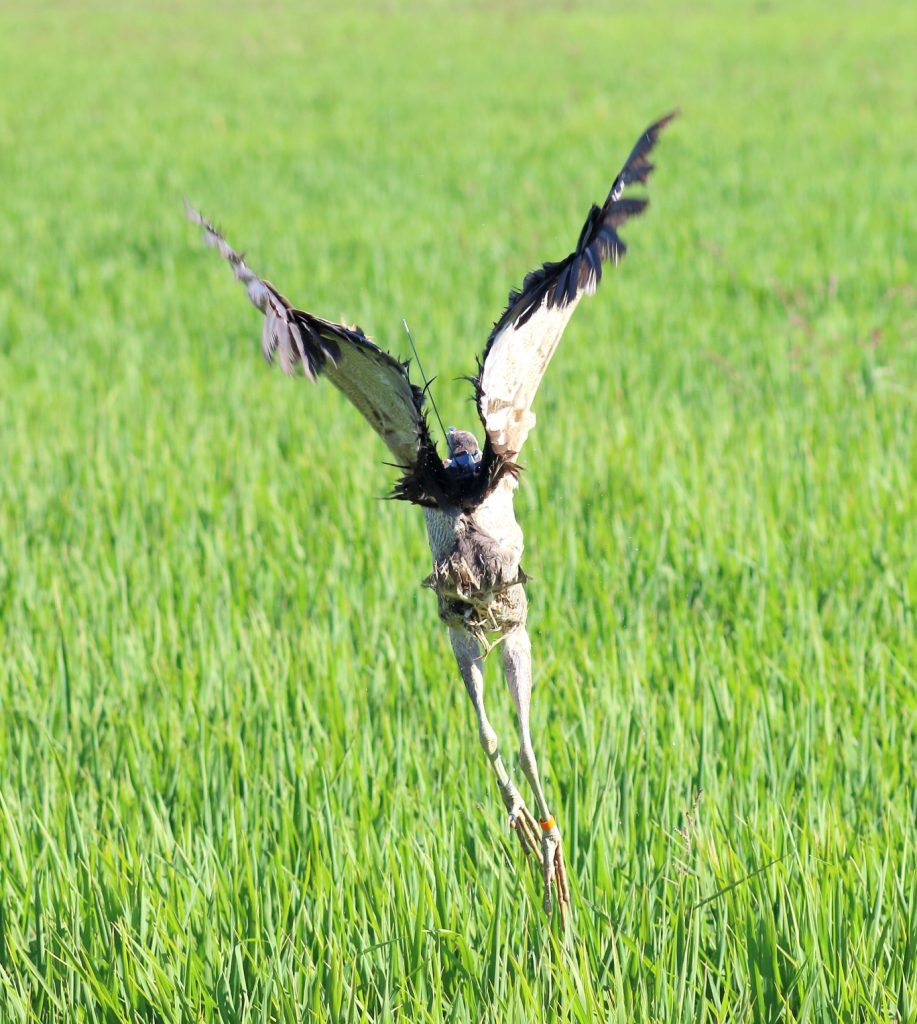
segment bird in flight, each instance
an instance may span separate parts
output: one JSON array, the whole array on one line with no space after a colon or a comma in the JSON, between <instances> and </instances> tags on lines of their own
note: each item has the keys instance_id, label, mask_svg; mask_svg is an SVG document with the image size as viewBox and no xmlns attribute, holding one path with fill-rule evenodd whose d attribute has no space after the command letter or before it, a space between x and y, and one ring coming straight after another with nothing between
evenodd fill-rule
<instances>
[{"instance_id":1,"label":"bird in flight","mask_svg":"<svg viewBox=\"0 0 917 1024\"><path fill-rule=\"evenodd\" d=\"M646 208L647 198L624 195L629 185L645 184L653 167L648 158L663 127L675 116L672 112L647 128L635 145L602 206L592 205L573 252L528 274L491 330L472 382L484 440L483 449L473 433L449 427L446 458L440 456L425 416L426 389L411 383L408 366L373 343L360 328L332 322L294 307L270 282L258 277L210 223L186 202L186 215L203 229L205 242L219 251L264 317L261 349L268 362L277 359L286 375L301 369L312 380L323 375L350 400L387 445L401 474L391 496L422 507L432 558L432 571L424 583L436 593L440 618L448 628L452 648L476 716L480 741L494 772L510 824L526 856L540 864L546 913L551 914L555 886L562 923L566 922L570 899L561 835L541 781L530 732L532 677L531 646L527 629L526 577L521 567L524 537L514 515L513 498L519 482L518 456L536 420L531 408L543 374L581 297L595 292L605 262L616 264L626 251L617 229ZM520 765L533 793L538 819L529 810L502 759L498 739L485 711L483 665L486 654L498 644L518 720Z\"/></svg>"}]
</instances>

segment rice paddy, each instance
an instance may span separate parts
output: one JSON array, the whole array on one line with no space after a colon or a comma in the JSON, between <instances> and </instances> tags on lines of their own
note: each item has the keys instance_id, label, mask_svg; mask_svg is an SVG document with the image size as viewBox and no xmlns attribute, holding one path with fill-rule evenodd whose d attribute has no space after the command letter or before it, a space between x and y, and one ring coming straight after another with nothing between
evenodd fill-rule
<instances>
[{"instance_id":1,"label":"rice paddy","mask_svg":"<svg viewBox=\"0 0 917 1024\"><path fill-rule=\"evenodd\" d=\"M0 915L0 1018L3 1022L532 1021L917 1021L917 489L917 368L914 9L902 3L555 5L237 5L156 2L131 12L100 3L0 8ZM566 936L541 913L538 883L520 862L431 593L419 587L430 561L419 511L381 500L395 480L383 445L333 388L284 378L258 355L259 316L181 214L185 194L297 305L362 327L389 350L407 357L407 317L446 422L476 428L465 381L509 290L537 263L566 255L642 128L674 105L683 112L659 143L648 212L623 232L630 253L577 312L540 390L516 508L527 537L536 750L565 840L575 915ZM517 745L510 702L494 658L488 661L488 708L510 762Z\"/></svg>"}]
</instances>

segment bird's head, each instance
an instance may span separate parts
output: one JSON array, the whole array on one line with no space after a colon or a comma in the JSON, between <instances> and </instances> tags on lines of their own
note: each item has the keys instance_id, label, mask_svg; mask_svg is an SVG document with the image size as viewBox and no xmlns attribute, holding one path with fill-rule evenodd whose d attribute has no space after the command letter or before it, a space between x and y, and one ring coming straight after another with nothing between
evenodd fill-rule
<instances>
[{"instance_id":1,"label":"bird's head","mask_svg":"<svg viewBox=\"0 0 917 1024\"><path fill-rule=\"evenodd\" d=\"M447 431L447 440L450 456L444 463L445 467L455 471L461 475L473 475L479 472L482 456L477 440L470 432L459 430L450 426Z\"/></svg>"}]
</instances>

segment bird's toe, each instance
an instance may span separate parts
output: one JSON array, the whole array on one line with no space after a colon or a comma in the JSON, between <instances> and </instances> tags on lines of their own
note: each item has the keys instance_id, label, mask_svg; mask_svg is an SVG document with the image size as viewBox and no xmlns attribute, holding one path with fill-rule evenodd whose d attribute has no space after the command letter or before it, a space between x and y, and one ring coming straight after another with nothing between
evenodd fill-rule
<instances>
[{"instance_id":1,"label":"bird's toe","mask_svg":"<svg viewBox=\"0 0 917 1024\"><path fill-rule=\"evenodd\" d=\"M543 831L541 845L544 888L543 906L547 916L552 913L554 902L554 891L556 888L556 899L561 919L562 928L566 927L567 916L570 900L562 848L561 833L552 819L551 826Z\"/></svg>"}]
</instances>

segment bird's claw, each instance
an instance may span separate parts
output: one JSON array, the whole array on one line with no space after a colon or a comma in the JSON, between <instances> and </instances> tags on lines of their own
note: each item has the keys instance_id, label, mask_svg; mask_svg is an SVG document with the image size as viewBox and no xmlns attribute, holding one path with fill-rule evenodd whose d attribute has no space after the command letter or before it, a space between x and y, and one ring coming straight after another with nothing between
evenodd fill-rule
<instances>
[{"instance_id":1,"label":"bird's claw","mask_svg":"<svg viewBox=\"0 0 917 1024\"><path fill-rule=\"evenodd\" d=\"M567 914L569 910L570 899L562 848L561 834L556 824L552 824L550 828L543 831L541 843L541 859L544 882L544 895L543 904L546 915L552 914L553 902L552 881L557 889L557 903L561 919L562 930L566 928Z\"/></svg>"},{"instance_id":2,"label":"bird's claw","mask_svg":"<svg viewBox=\"0 0 917 1024\"><path fill-rule=\"evenodd\" d=\"M552 884L556 889L557 904L561 919L561 926L565 930L570 904L570 900L566 870L562 850L561 833L552 818L547 821L548 829L538 822L526 806L514 784L510 781L499 789L509 816L509 827L517 836L526 858L533 858L541 868L544 885L543 907L547 916L552 913L554 902Z\"/></svg>"},{"instance_id":3,"label":"bird's claw","mask_svg":"<svg viewBox=\"0 0 917 1024\"><path fill-rule=\"evenodd\" d=\"M501 786L501 792L509 817L508 823L510 828L517 836L526 858L534 857L540 865L543 861L537 838L538 830L538 824L533 816L523 801L518 791L512 782L508 782L506 786Z\"/></svg>"},{"instance_id":4,"label":"bird's claw","mask_svg":"<svg viewBox=\"0 0 917 1024\"><path fill-rule=\"evenodd\" d=\"M536 836L537 823L524 804L509 812L509 826L518 836L524 853L527 857L534 857L541 866L542 858Z\"/></svg>"}]
</instances>

